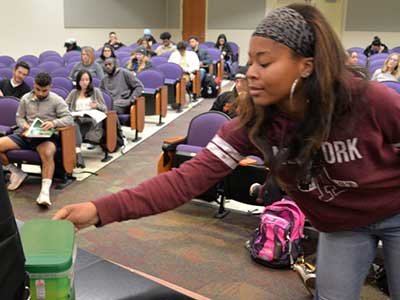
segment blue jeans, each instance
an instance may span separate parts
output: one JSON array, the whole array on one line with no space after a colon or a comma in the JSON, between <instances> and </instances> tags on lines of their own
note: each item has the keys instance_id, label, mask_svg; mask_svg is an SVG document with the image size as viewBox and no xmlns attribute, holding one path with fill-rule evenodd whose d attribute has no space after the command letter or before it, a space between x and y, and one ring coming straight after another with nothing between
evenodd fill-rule
<instances>
[{"instance_id":1,"label":"blue jeans","mask_svg":"<svg viewBox=\"0 0 400 300\"><path fill-rule=\"evenodd\" d=\"M362 287L371 265L375 257L378 241L381 240L383 244L383 248L385 267L388 280L391 300L400 300L400 213L381 221L367 226L348 231L320 234L317 255L317 289L315 299L320 300L359 300Z\"/></svg>"}]
</instances>

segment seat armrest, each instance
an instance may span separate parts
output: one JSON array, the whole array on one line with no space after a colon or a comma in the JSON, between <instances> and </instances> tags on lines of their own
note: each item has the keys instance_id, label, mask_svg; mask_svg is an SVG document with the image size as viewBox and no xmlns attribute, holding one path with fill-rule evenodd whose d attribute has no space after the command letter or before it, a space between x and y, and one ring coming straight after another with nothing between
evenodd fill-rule
<instances>
[{"instance_id":1,"label":"seat armrest","mask_svg":"<svg viewBox=\"0 0 400 300\"><path fill-rule=\"evenodd\" d=\"M75 126L72 125L72 126L57 128L57 130L60 134L62 157L63 166L66 172L71 174L76 164L76 147L75 130Z\"/></svg>"},{"instance_id":2,"label":"seat armrest","mask_svg":"<svg viewBox=\"0 0 400 300\"><path fill-rule=\"evenodd\" d=\"M256 165L257 163L257 161L255 159L248 157L245 158L239 161L239 165L242 166Z\"/></svg>"},{"instance_id":3,"label":"seat armrest","mask_svg":"<svg viewBox=\"0 0 400 300\"><path fill-rule=\"evenodd\" d=\"M117 142L117 115L116 111L109 111L105 114L107 115L105 122L106 138L106 147L108 152L114 152L116 148Z\"/></svg>"},{"instance_id":4,"label":"seat armrest","mask_svg":"<svg viewBox=\"0 0 400 300\"><path fill-rule=\"evenodd\" d=\"M186 139L186 137L182 136L176 136L178 137L168 138L163 141L164 144L170 144L183 143Z\"/></svg>"}]
</instances>

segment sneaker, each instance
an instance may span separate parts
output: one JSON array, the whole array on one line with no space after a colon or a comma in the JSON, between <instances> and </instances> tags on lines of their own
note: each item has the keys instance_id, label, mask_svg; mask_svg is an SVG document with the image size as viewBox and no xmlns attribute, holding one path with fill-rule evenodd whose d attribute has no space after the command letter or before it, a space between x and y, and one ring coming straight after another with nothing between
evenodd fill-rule
<instances>
[{"instance_id":1,"label":"sneaker","mask_svg":"<svg viewBox=\"0 0 400 300\"><path fill-rule=\"evenodd\" d=\"M8 186L7 187L8 190L12 191L18 189L25 179L27 178L28 174L25 174L27 173L20 171L22 172L11 172L10 178L10 182Z\"/></svg>"},{"instance_id":2,"label":"sneaker","mask_svg":"<svg viewBox=\"0 0 400 300\"><path fill-rule=\"evenodd\" d=\"M300 279L308 291L313 297L315 293L316 281L316 275L315 270L316 272L315 266L312 265L308 263L304 263L296 262L293 267L294 271L299 275Z\"/></svg>"},{"instance_id":3,"label":"sneaker","mask_svg":"<svg viewBox=\"0 0 400 300\"><path fill-rule=\"evenodd\" d=\"M50 199L49 194L46 194L41 192L36 200L37 204L42 206L46 206L47 207L51 205L51 203Z\"/></svg>"}]
</instances>

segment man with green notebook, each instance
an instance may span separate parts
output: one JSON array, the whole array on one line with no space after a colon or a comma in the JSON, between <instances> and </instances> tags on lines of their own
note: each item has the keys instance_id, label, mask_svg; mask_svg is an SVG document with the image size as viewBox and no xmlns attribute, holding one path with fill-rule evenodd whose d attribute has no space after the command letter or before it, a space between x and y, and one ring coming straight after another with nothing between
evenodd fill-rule
<instances>
[{"instance_id":1,"label":"man with green notebook","mask_svg":"<svg viewBox=\"0 0 400 300\"><path fill-rule=\"evenodd\" d=\"M49 194L55 167L54 157L57 147L57 139L52 132L55 128L73 125L73 119L67 105L63 99L54 93L50 92L51 86L51 78L49 74L45 73L40 73L36 75L33 90L22 97L18 109L16 116L16 121L19 128L19 132L0 138L0 159L6 169L11 172L10 181L9 185L7 186L8 190L14 190L18 188L26 178L27 174L13 164L9 164L6 154L7 151L21 149L36 150L40 156L42 164L42 185L41 192L35 201L40 205L50 206L51 203ZM38 135L35 128L38 122L42 122L39 132L43 133L48 132L47 136L42 134Z\"/></svg>"}]
</instances>

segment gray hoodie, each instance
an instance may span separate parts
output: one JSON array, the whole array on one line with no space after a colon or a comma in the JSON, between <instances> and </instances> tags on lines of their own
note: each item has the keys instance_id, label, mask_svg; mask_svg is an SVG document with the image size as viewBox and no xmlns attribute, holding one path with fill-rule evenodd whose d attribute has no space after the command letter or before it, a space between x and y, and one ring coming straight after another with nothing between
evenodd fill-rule
<instances>
[{"instance_id":1,"label":"gray hoodie","mask_svg":"<svg viewBox=\"0 0 400 300\"><path fill-rule=\"evenodd\" d=\"M38 118L45 122L48 121L52 121L55 127L62 127L69 126L74 124L72 116L65 101L59 96L53 92L49 92L49 94L45 99L41 100L37 100L35 96L33 90L22 97L16 115L16 121L18 126L22 128L26 124L31 125L35 118Z\"/></svg>"}]
</instances>

